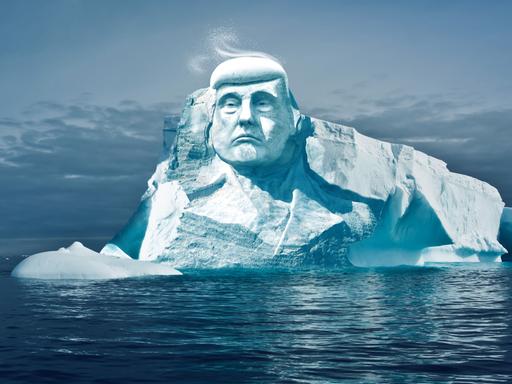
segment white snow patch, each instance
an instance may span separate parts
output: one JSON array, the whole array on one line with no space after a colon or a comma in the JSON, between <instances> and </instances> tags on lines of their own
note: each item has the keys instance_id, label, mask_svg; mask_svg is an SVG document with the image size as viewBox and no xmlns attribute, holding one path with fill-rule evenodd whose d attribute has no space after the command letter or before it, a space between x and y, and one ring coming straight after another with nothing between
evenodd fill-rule
<instances>
[{"instance_id":1,"label":"white snow patch","mask_svg":"<svg viewBox=\"0 0 512 384\"><path fill-rule=\"evenodd\" d=\"M182 275L179 271L164 263L156 263L116 257L111 255L100 254L84 246L79 242L74 242L71 246L54 251L44 252L32 255L18 264L12 272L12 277L23 278L46 279L115 279L133 277L159 275L163 276L174 275Z\"/></svg>"}]
</instances>

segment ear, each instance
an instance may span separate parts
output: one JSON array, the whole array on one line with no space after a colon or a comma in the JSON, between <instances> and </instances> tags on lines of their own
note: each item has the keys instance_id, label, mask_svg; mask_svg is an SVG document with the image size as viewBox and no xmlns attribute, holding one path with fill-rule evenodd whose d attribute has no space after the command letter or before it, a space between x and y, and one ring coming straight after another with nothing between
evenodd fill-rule
<instances>
[{"instance_id":1,"label":"ear","mask_svg":"<svg viewBox=\"0 0 512 384\"><path fill-rule=\"evenodd\" d=\"M292 107L293 119L295 130L296 134L297 133L300 131L300 127L301 119L302 115L301 115L299 110Z\"/></svg>"}]
</instances>

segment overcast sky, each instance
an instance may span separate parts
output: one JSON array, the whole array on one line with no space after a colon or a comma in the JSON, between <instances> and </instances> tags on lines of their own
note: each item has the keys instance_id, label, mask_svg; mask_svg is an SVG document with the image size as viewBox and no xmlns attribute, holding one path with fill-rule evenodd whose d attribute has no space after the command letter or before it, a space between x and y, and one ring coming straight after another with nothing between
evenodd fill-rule
<instances>
[{"instance_id":1,"label":"overcast sky","mask_svg":"<svg viewBox=\"0 0 512 384\"><path fill-rule=\"evenodd\" d=\"M508 206L512 205L512 160L510 140L512 129L512 2L506 1L214 1L164 1L0 0L0 248L0 253L20 253L40 250L78 240L97 248L115 234L131 215L155 166L161 149L161 131L164 114L178 114L187 94L208 84L209 74L219 60L211 46L224 39L241 49L265 51L282 61L289 74L290 84L303 112L352 126L373 137L411 145L446 161L450 170L475 176L497 186Z\"/></svg>"}]
</instances>

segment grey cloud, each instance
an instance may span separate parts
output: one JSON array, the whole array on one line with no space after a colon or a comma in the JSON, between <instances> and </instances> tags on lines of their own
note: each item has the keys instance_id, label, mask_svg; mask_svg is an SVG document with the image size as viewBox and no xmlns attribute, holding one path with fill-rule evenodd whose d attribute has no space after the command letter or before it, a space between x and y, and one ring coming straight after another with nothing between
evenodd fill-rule
<instances>
[{"instance_id":1,"label":"grey cloud","mask_svg":"<svg viewBox=\"0 0 512 384\"><path fill-rule=\"evenodd\" d=\"M456 138L458 137L451 138L431 137L425 136L422 136L418 137L402 138L401 141L403 143L410 143L414 144L423 143L456 143L454 144L461 143L466 143L473 140L472 138Z\"/></svg>"},{"instance_id":2,"label":"grey cloud","mask_svg":"<svg viewBox=\"0 0 512 384\"><path fill-rule=\"evenodd\" d=\"M130 216L146 186L146 181L153 172L162 148L161 136L164 116L171 114L178 120L178 105L171 103L161 103L143 107L136 102L126 101L114 107L85 104L68 105L53 103L40 103L20 119L12 122L17 129L14 133L0 137L0 186L0 208L4 216L0 223L0 240L23 238L107 238L113 235Z\"/></svg>"},{"instance_id":3,"label":"grey cloud","mask_svg":"<svg viewBox=\"0 0 512 384\"><path fill-rule=\"evenodd\" d=\"M413 95L391 95L391 96L384 98L363 99L361 102L367 104L378 107L388 108L406 105L411 104L417 102L418 97Z\"/></svg>"},{"instance_id":4,"label":"grey cloud","mask_svg":"<svg viewBox=\"0 0 512 384\"><path fill-rule=\"evenodd\" d=\"M14 128L18 128L20 125L21 124L17 121L13 119L5 118L0 118L0 126Z\"/></svg>"}]
</instances>

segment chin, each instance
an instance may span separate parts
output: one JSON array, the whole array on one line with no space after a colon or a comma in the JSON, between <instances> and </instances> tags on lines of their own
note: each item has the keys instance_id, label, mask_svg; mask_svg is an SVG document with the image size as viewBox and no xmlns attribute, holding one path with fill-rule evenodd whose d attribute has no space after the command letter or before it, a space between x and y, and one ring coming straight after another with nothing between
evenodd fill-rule
<instances>
[{"instance_id":1,"label":"chin","mask_svg":"<svg viewBox=\"0 0 512 384\"><path fill-rule=\"evenodd\" d=\"M247 143L248 144L243 144L236 147L232 152L230 157L234 163L251 165L253 164L256 165L265 161L265 153L262 153L261 149L251 144Z\"/></svg>"},{"instance_id":2,"label":"chin","mask_svg":"<svg viewBox=\"0 0 512 384\"><path fill-rule=\"evenodd\" d=\"M274 159L269 155L268 151L260 146L256 146L251 143L244 143L231 148L230 150L223 153L217 152L218 156L225 162L235 167L252 167L265 166L271 164Z\"/></svg>"}]
</instances>

